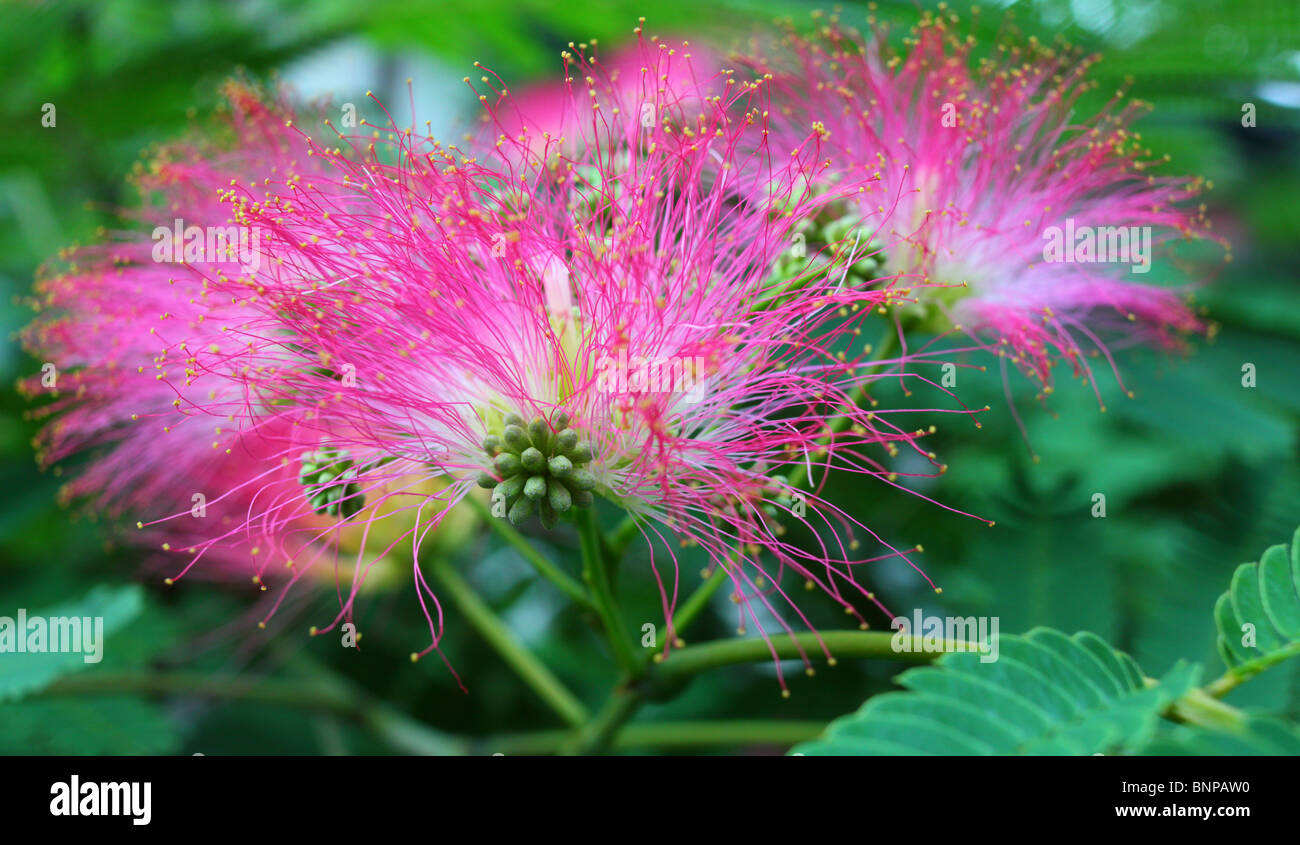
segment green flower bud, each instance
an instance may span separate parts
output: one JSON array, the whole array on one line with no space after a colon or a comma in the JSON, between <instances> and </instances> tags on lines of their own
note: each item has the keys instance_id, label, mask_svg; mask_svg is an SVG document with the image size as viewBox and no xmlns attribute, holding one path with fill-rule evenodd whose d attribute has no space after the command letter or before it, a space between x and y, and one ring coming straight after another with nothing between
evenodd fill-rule
<instances>
[{"instance_id":1,"label":"green flower bud","mask_svg":"<svg viewBox=\"0 0 1300 845\"><path fill-rule=\"evenodd\" d=\"M521 453L521 463L526 470L536 473L541 472L546 466L546 460L542 452L535 447L529 447Z\"/></svg>"},{"instance_id":2,"label":"green flower bud","mask_svg":"<svg viewBox=\"0 0 1300 845\"><path fill-rule=\"evenodd\" d=\"M528 478L521 473L505 480L494 487L493 498L510 502L521 493Z\"/></svg>"},{"instance_id":3,"label":"green flower bud","mask_svg":"<svg viewBox=\"0 0 1300 845\"><path fill-rule=\"evenodd\" d=\"M498 472L503 478L515 475L522 469L522 463L517 455L507 452L503 452L494 459L493 463Z\"/></svg>"},{"instance_id":4,"label":"green flower bud","mask_svg":"<svg viewBox=\"0 0 1300 845\"><path fill-rule=\"evenodd\" d=\"M564 481L570 489L576 491L590 491L594 489L597 483L595 477L589 470L583 469L575 469L572 476Z\"/></svg>"},{"instance_id":5,"label":"green flower bud","mask_svg":"<svg viewBox=\"0 0 1300 845\"><path fill-rule=\"evenodd\" d=\"M479 487L486 489L490 489L494 487L498 484L497 480L490 474L485 471L480 471L477 476L477 483Z\"/></svg>"},{"instance_id":6,"label":"green flower bud","mask_svg":"<svg viewBox=\"0 0 1300 845\"><path fill-rule=\"evenodd\" d=\"M558 521L558 516L552 508L547 500L544 499L539 502L539 517L543 527L550 529L554 527Z\"/></svg>"},{"instance_id":7,"label":"green flower bud","mask_svg":"<svg viewBox=\"0 0 1300 845\"><path fill-rule=\"evenodd\" d=\"M538 416L529 423L528 430L529 436L533 445L542 452L550 452L550 428L542 417Z\"/></svg>"},{"instance_id":8,"label":"green flower bud","mask_svg":"<svg viewBox=\"0 0 1300 845\"><path fill-rule=\"evenodd\" d=\"M532 475L527 480L523 488L524 495L530 499L538 500L544 498L547 494L547 481L545 476L541 475Z\"/></svg>"},{"instance_id":9,"label":"green flower bud","mask_svg":"<svg viewBox=\"0 0 1300 845\"><path fill-rule=\"evenodd\" d=\"M518 526L528 518L533 512L535 505L534 500L525 496L517 499L508 511L507 516L512 524Z\"/></svg>"},{"instance_id":10,"label":"green flower bud","mask_svg":"<svg viewBox=\"0 0 1300 845\"><path fill-rule=\"evenodd\" d=\"M570 451L579 443L579 436L577 432L568 428L563 428L558 434L556 440L556 450L562 454Z\"/></svg>"},{"instance_id":11,"label":"green flower bud","mask_svg":"<svg viewBox=\"0 0 1300 845\"><path fill-rule=\"evenodd\" d=\"M561 479L569 477L572 473L574 468L570 459L562 455L558 455L551 458L548 463L548 468L551 475Z\"/></svg>"},{"instance_id":12,"label":"green flower bud","mask_svg":"<svg viewBox=\"0 0 1300 845\"><path fill-rule=\"evenodd\" d=\"M584 441L579 443L571 450L567 450L564 454L571 459L574 464L580 464L589 462L593 459L594 455L593 451L589 443Z\"/></svg>"},{"instance_id":13,"label":"green flower bud","mask_svg":"<svg viewBox=\"0 0 1300 845\"><path fill-rule=\"evenodd\" d=\"M551 483L548 487L548 503L553 510L558 513L563 513L568 511L571 507L574 499L565 484L559 483Z\"/></svg>"},{"instance_id":14,"label":"green flower bud","mask_svg":"<svg viewBox=\"0 0 1300 845\"><path fill-rule=\"evenodd\" d=\"M523 428L515 425L509 425L504 430L502 441L505 449L516 454L526 448L529 444Z\"/></svg>"}]
</instances>

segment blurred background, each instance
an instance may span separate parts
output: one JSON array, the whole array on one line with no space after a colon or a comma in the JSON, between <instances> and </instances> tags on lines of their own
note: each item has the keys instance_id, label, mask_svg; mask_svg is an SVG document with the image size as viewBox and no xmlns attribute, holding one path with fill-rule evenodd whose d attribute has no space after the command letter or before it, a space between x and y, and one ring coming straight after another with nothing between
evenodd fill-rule
<instances>
[{"instance_id":1,"label":"blurred background","mask_svg":"<svg viewBox=\"0 0 1300 845\"><path fill-rule=\"evenodd\" d=\"M358 607L363 649L340 648L338 637L309 638L307 628L333 618L333 587L298 591L263 633L254 624L265 598L253 587L219 588L194 580L169 590L140 572L140 553L112 543L113 532L82 509L57 506L58 477L37 470L15 380L41 369L11 338L31 315L24 303L37 266L65 245L87 242L135 201L123 179L148 144L177 135L217 106L219 83L236 72L286 81L305 97L327 95L371 115L364 92L373 90L403 123L410 76L418 118L455 140L477 113L462 79L478 60L516 86L558 74L560 50L570 41L598 40L606 51L629 39L640 14L648 32L733 43L779 15L807 24L812 5L754 0L628 2L244 0L96 0L89 2L10 2L0 5L0 67L8 92L0 101L0 321L9 340L0 352L0 475L0 615L102 611L112 628L103 664L75 673L49 666L0 677L0 690L44 686L43 693L0 705L0 753L332 754L456 750L484 753L549 750L560 723L457 612L449 607L444 652L470 691L466 695L436 657L412 666L407 655L428 641L407 565L377 577ZM951 468L925 494L993 521L996 528L869 485L847 483L828 494L896 545L925 544L918 561L944 590L938 597L904 566L882 565L871 574L876 590L895 611L999 616L1003 634L1038 626L1095 631L1158 676L1181 656L1204 663L1211 678L1221 671L1211 610L1235 566L1290 538L1300 518L1300 283L1300 5L1269 0L1045 0L984 6L978 28L990 46L1008 7L1023 34L1065 38L1104 57L1081 109L1096 108L1131 76L1131 93L1155 106L1137 127L1156 154L1169 153L1168 173L1200 174L1214 182L1206 201L1217 231L1233 242L1232 263L1217 262L1198 300L1222 329L1185 359L1139 350L1119 357L1131 400L1103 378L1108 411L1101 414L1091 388L1063 379L1045 409L1018 378L1011 384L1037 463L1008 411L999 373L961 369L958 392L969 406L991 405L982 429L948 425L932 446ZM733 667L702 676L676 700L645 709L646 720L766 719L786 725L768 741L662 735L624 742L625 751L775 752L889 686L899 664L844 661L810 679L793 667L792 698L782 700L771 665ZM597 635L513 551L468 518L456 528L454 565L513 631L593 709L608 692L615 672ZM1245 684L1228 701L1300 718L1300 663ZM663 623L645 555L633 552L619 578L629 621ZM734 614L724 591L691 632L692 642L734 635ZM576 571L577 537L564 530L535 540L544 554ZM812 593L801 606L819 628L841 628L846 617ZM916 19L915 4L880 2L877 15L906 25ZM867 8L844 3L843 20L863 25ZM57 129L41 126L44 103L57 105ZM701 562L687 557L683 583L693 585ZM1091 516L1095 493L1106 495L1106 518ZM1242 387L1244 363L1256 365L1256 387ZM1254 105L1255 126L1242 126L1247 103Z\"/></svg>"}]
</instances>

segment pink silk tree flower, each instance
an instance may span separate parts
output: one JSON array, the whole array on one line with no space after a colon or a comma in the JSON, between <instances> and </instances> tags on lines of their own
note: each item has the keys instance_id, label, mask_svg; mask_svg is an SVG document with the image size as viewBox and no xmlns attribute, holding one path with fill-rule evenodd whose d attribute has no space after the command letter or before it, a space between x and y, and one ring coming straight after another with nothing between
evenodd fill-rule
<instances>
[{"instance_id":1,"label":"pink silk tree flower","mask_svg":"<svg viewBox=\"0 0 1300 845\"><path fill-rule=\"evenodd\" d=\"M733 582L742 628L768 620L792 633L777 608L784 604L806 625L781 576L789 570L810 587L819 586L865 626L853 599L881 603L857 576L864 563L913 552L892 547L805 483L833 466L901 487L888 463L904 449L943 469L918 442L928 433L884 408L860 409L854 394L882 376L863 365L867 350L852 345L864 319L878 309L915 302L893 279L847 289L810 256L802 276L773 281L772 265L790 245L793 225L839 195L833 189L816 196L805 190L823 164L816 132L790 152L769 153L767 86L723 72L700 80L666 71L677 53L641 42L641 84L615 80L579 53L565 54L574 105L573 146L551 137L540 147L505 130L484 149L465 151L395 126L325 144L304 135L302 148L328 172L309 181L292 173L230 194L235 220L266 230L277 255L255 281L224 279L220 289L236 298L250 289L275 313L286 341L323 365L243 370L247 394L271 418L286 422L321 452L351 455L355 484L370 489L420 467L449 483L421 514L412 553L422 601L434 598L419 573L420 540L476 485L490 489L494 515L520 525L535 515L546 528L604 498L633 515L651 550L669 626L678 598L676 546L700 546ZM510 93L492 88L481 96L493 117L510 111ZM810 552L784 538L789 521L807 526L817 551ZM857 553L863 535L886 549L868 559ZM623 120L649 105L657 121ZM426 605L435 646L439 623ZM369 512L343 515L364 524Z\"/></svg>"},{"instance_id":2,"label":"pink silk tree flower","mask_svg":"<svg viewBox=\"0 0 1300 845\"><path fill-rule=\"evenodd\" d=\"M347 477L356 474L346 456L316 456L309 480L331 496L304 486L303 451L314 452L317 440L304 444L289 420L258 406L246 393L247 372L320 365L286 342L273 310L258 303L256 280L275 259L275 246L257 229L233 221L226 195L233 184L254 185L262 178L304 173L290 149L301 143L299 134L286 127L287 108L246 85L234 82L225 89L230 108L212 143L202 138L161 148L134 176L147 205L135 215L150 234L123 233L116 242L67 252L38 278L34 302L38 314L22 335L27 348L48 366L21 386L31 395L50 397L33 415L50 420L37 437L38 460L47 467L79 455L88 459L60 491L65 502L85 501L93 511L117 517L129 512L140 518L130 542L154 549L147 566L168 574L168 584L182 577L253 581L265 590L268 577L287 585L311 576L333 579L341 553L359 558L339 613L350 618L352 600L374 559L363 554L364 541L343 532L339 516L360 511L369 492L376 541L398 547L404 538L390 529L402 520L401 498L364 490ZM341 476L347 484L323 484L321 473ZM227 284L242 291L237 298L218 292Z\"/></svg>"},{"instance_id":3,"label":"pink silk tree flower","mask_svg":"<svg viewBox=\"0 0 1300 845\"><path fill-rule=\"evenodd\" d=\"M774 107L782 117L782 133L792 142L814 122L826 132L825 144L838 180L860 182L863 208L887 214L886 223L857 235L890 273L927 282L915 323L936 331L963 331L1051 391L1053 367L1064 360L1076 375L1092 376L1086 357L1102 355L1114 366L1110 348L1142 343L1180 349L1186 334L1207 330L1176 290L1145 283L1157 252L1175 240L1209 235L1203 206L1188 206L1203 187L1201 180L1156 175L1154 160L1130 125L1143 106L1118 94L1095 116L1079 116L1079 97L1092 86L1085 77L1096 60L1041 46L1035 39L994 59L976 58L975 39L957 35L955 14L926 15L899 52L888 47L884 34L866 41L831 17L812 38L789 34L775 51L778 59L748 58L748 64L771 75Z\"/></svg>"},{"instance_id":4,"label":"pink silk tree flower","mask_svg":"<svg viewBox=\"0 0 1300 845\"><path fill-rule=\"evenodd\" d=\"M53 397L32 415L52 419L37 437L38 458L46 467L82 452L91 456L84 469L65 485L60 496L68 501L89 499L92 508L116 517L127 511L154 517L186 514L165 529L151 528L143 537L169 551L202 532L210 537L213 525L243 524L246 504L222 493L252 474L269 490L281 475L292 483L292 473L252 467L268 456L247 454L254 445L237 436L251 421L241 408L240 383L218 376L219 371L261 364L261 352L243 336L250 312L212 296L208 282L229 275L251 277L263 256L256 234L229 224L227 208L218 201L218 190L230 183L234 159L201 141L162 148L134 176L141 196L155 199L136 215L152 234L123 234L118 242L66 252L38 277L34 302L38 315L22 334L34 356L47 361L53 375L45 384L39 376L24 384L28 393ZM226 91L235 108L221 128L235 135L245 152L238 163L247 169L270 161L278 154L266 131L283 123L249 89L233 84ZM248 553L255 545L234 543L212 557L216 564L203 570L213 577L247 576L256 572ZM200 394L205 412L194 413Z\"/></svg>"}]
</instances>

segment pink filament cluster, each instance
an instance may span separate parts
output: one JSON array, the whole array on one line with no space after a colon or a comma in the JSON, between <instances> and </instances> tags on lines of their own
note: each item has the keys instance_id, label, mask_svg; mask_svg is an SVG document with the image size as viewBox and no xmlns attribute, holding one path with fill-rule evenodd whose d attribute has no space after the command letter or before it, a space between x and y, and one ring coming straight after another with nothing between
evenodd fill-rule
<instances>
[{"instance_id":1,"label":"pink filament cluster","mask_svg":"<svg viewBox=\"0 0 1300 845\"><path fill-rule=\"evenodd\" d=\"M1180 349L1184 335L1207 329L1174 288L1141 283L1124 264L1044 261L1044 232L1072 220L1087 227L1149 227L1153 251L1183 238L1210 237L1203 206L1189 204L1205 186L1201 179L1157 175L1159 163L1130 125L1146 106L1117 91L1096 115L1078 115L1079 97L1094 85L1086 77L1097 56L1077 56L1065 47L1047 47L1032 38L993 57L977 57L974 37L960 35L955 13L926 14L898 52L882 36L866 39L829 17L812 38L789 32L771 57L749 56L745 63L769 74L785 133L793 142L813 120L823 127L836 171L865 182L864 207L892 212L875 234L893 243L890 269L914 274L948 290L934 299L948 326L964 330L1051 392L1053 366L1067 361L1074 375L1092 375L1085 357L1100 354L1112 362L1108 345L1145 342Z\"/></svg>"},{"instance_id":2,"label":"pink filament cluster","mask_svg":"<svg viewBox=\"0 0 1300 845\"><path fill-rule=\"evenodd\" d=\"M482 444L508 414L555 420L560 411L592 446L599 493L635 517L649 549L669 627L679 598L678 548L696 545L731 579L741 630L753 625L766 637L812 627L787 590L792 579L822 590L863 625L862 599L886 609L858 577L862 565L915 552L894 547L819 492L832 467L906 490L893 458L911 451L932 476L946 469L921 443L934 429L915 426L917 409L883 409L869 394L883 377L948 393L917 370L937 353L909 350L894 314L946 296L953 284L939 275L950 258L982 268L981 282L956 304L973 330L994 330L1015 361L1047 383L1053 350L1074 361L1082 317L1104 305L1137 315L1160 339L1198 323L1167 295L1078 271L1049 279L1016 244L1024 222L1090 213L1187 230L1191 223L1168 205L1190 191L1184 182L1136 180L1123 128L1066 135L1058 62L1032 64L1026 73L968 69L970 56L932 20L902 59L847 47L837 29L817 41L794 40L795 67L780 69L752 59L758 73L723 69L714 54L643 38L608 69L584 48L564 52L564 84L523 103L489 72L470 84L486 110L483 130L463 149L393 123L313 136L247 86L232 86L227 146L165 150L140 180L156 217L257 231L259 265L253 272L217 258L180 264L152 263L150 242L134 236L77 253L38 286L40 316L26 332L28 345L67 372L41 440L43 461L90 450L94 458L67 490L115 511L134 510L182 561L173 576L214 568L286 590L323 561L338 560L341 525L363 527L352 582L327 630L349 619L369 562L407 543L433 650L443 634L442 610L420 571L421 544L492 466ZM361 511L340 520L316 516L297 477L298 455L326 450L352 471ZM783 274L802 223L844 207L856 209L877 245L818 243ZM887 314L904 352L875 361L860 335L874 315ZM886 274L866 284L845 284L845 248L886 256ZM946 96L959 103L960 130L929 125L916 106ZM663 362L677 380L604 377L629 363ZM377 548L366 549L371 527L388 518L410 521ZM190 489L210 494L218 519L192 519ZM972 139L999 146L1003 156L971 154ZM805 525L810 544L785 538L792 524ZM919 413L969 413L954 401Z\"/></svg>"}]
</instances>

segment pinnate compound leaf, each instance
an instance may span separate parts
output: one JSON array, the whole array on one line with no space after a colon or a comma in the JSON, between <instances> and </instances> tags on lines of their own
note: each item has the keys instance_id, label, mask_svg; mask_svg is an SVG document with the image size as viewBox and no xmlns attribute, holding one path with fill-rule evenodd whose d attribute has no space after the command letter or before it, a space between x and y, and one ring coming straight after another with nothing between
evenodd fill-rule
<instances>
[{"instance_id":1,"label":"pinnate compound leaf","mask_svg":"<svg viewBox=\"0 0 1300 845\"><path fill-rule=\"evenodd\" d=\"M1267 548L1258 562L1241 564L1233 574L1228 591L1220 596L1214 608L1214 619L1219 632L1218 647L1231 673L1246 678L1290 657L1300 655L1300 528L1289 546L1278 545Z\"/></svg>"},{"instance_id":2,"label":"pinnate compound leaf","mask_svg":"<svg viewBox=\"0 0 1300 845\"><path fill-rule=\"evenodd\" d=\"M1181 662L1158 681L1148 682L1133 660L1086 631L1070 637L1054 629L1038 628L1022 636L1000 636L997 660L976 652L946 654L933 665L909 670L898 677L898 683L909 690L873 697L857 712L831 723L822 737L793 749L803 755L1077 755L1124 752L1145 746L1156 734L1162 711L1193 687L1199 676L1199 667Z\"/></svg>"}]
</instances>

